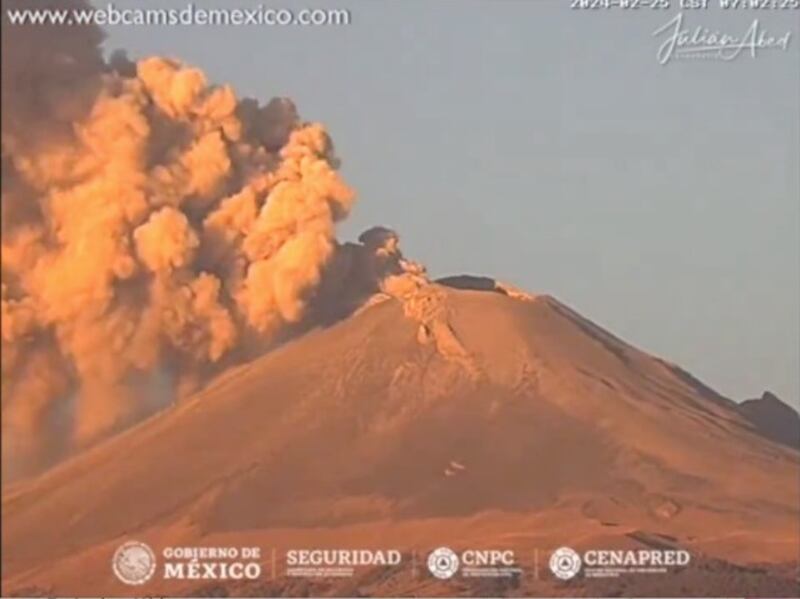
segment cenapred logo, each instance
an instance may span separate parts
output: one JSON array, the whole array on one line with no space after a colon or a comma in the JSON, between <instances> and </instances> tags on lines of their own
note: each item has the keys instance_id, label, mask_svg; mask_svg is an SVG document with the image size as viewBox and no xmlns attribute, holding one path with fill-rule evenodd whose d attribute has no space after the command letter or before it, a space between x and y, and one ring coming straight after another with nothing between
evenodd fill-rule
<instances>
[{"instance_id":1,"label":"cenapred logo","mask_svg":"<svg viewBox=\"0 0 800 599\"><path fill-rule=\"evenodd\" d=\"M440 579L449 579L458 571L459 565L459 560L458 556L454 551L447 547L440 547L431 552L428 557L427 565L429 570L432 575Z\"/></svg>"},{"instance_id":2,"label":"cenapred logo","mask_svg":"<svg viewBox=\"0 0 800 599\"><path fill-rule=\"evenodd\" d=\"M588 549L581 555L569 547L561 547L552 553L549 563L550 570L558 579L569 580L582 571L585 578L607 578L630 574L664 574L675 568L685 567L692 561L688 551L681 549Z\"/></svg>"},{"instance_id":3,"label":"cenapred logo","mask_svg":"<svg viewBox=\"0 0 800 599\"><path fill-rule=\"evenodd\" d=\"M563 580L568 580L577 575L581 568L582 562L580 555L572 549L568 547L562 547L553 552L550 559L549 564L550 569L555 576Z\"/></svg>"},{"instance_id":4,"label":"cenapred logo","mask_svg":"<svg viewBox=\"0 0 800 599\"><path fill-rule=\"evenodd\" d=\"M117 578L122 582L129 585L141 585L148 581L155 572L157 564L155 554L147 544L137 541L128 541L117 548L112 559L112 569Z\"/></svg>"}]
</instances>

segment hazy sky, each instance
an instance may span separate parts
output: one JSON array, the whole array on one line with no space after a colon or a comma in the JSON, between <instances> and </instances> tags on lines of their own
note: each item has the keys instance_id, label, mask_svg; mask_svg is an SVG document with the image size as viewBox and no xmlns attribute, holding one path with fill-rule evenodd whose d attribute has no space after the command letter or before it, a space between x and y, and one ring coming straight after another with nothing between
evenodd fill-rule
<instances>
[{"instance_id":1,"label":"hazy sky","mask_svg":"<svg viewBox=\"0 0 800 599\"><path fill-rule=\"evenodd\" d=\"M664 37L652 34L679 10L570 10L570 0L464 1L427 0L261 3L278 7L324 6L350 9L353 23L346 27L109 27L108 49L125 48L133 58L163 53L201 66L213 81L232 84L241 95L293 97L305 119L323 121L332 133L347 181L359 191L359 202L340 237L351 238L373 223L391 226L400 233L405 254L426 264L435 276L466 272L494 276L533 291L550 293L633 344L676 363L733 399L757 396L768 388L798 406L800 385L800 11L685 11L685 23L741 36L757 16L761 27L778 36L791 31L789 50L769 49L728 62L683 59L660 65L655 54ZM216 4L245 7L260 4L243 1ZM115 6L156 6L118 0ZM184 1L157 3L181 8Z\"/></svg>"}]
</instances>

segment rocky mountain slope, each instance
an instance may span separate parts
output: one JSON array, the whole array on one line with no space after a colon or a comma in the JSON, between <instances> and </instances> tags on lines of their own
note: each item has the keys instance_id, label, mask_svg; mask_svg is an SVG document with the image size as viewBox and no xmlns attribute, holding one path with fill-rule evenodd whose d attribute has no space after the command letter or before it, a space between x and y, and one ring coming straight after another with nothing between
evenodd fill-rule
<instances>
[{"instance_id":1,"label":"rocky mountain slope","mask_svg":"<svg viewBox=\"0 0 800 599\"><path fill-rule=\"evenodd\" d=\"M657 541L690 550L697 569L681 576L705 594L719 594L731 571L753 575L755 593L761 588L792 595L800 549L800 453L764 432L762 420L709 390L675 366L637 350L549 296L500 292L462 280L458 287L432 284L404 302L387 297L332 327L316 330L253 362L226 372L200 393L35 478L8 487L3 494L4 594L38 591L60 594L130 594L107 566L115 547L132 537L154 546L252 544L275 550L279 562L265 583L277 595L300 583L282 578L280 557L287 548L300 546L393 547L422 556L436 545L514 547L527 575L513 587L483 589L490 594L559 594L568 592L539 563L555 546L648 546ZM404 567L360 584L351 580L311 588L316 593L349 594L354 584L372 594L403 592L462 593L457 587ZM142 591L148 594L191 592L196 586L152 580ZM240 588L239 593L265 594L263 586Z\"/></svg>"}]
</instances>

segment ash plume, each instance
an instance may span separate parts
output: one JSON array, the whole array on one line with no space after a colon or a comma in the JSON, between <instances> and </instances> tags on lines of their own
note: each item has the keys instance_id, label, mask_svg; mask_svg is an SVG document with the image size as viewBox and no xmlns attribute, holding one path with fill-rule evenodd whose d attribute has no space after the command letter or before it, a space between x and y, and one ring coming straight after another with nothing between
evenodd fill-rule
<instances>
[{"instance_id":1,"label":"ash plume","mask_svg":"<svg viewBox=\"0 0 800 599\"><path fill-rule=\"evenodd\" d=\"M92 27L9 26L4 12L2 66L2 334L3 460L16 475L43 467L58 455L94 441L133 422L183 392L190 391L223 365L265 349L317 322L347 313L373 293L426 281L424 269L402 258L393 233L367 234L359 244L338 244L334 227L351 209L355 194L341 178L331 140L322 124L301 121L292 102L278 97L263 105L252 99L238 99L231 87L212 85L199 70L172 59L155 57L133 62L117 52L106 62L101 53L102 32ZM77 0L57 3L59 7L86 6ZM4 8L24 4L3 1Z\"/></svg>"}]
</instances>

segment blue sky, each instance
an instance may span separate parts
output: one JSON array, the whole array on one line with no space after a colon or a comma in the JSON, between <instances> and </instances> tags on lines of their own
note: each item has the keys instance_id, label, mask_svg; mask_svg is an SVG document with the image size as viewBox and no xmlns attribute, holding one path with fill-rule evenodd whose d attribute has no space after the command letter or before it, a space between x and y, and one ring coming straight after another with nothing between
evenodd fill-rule
<instances>
[{"instance_id":1,"label":"blue sky","mask_svg":"<svg viewBox=\"0 0 800 599\"><path fill-rule=\"evenodd\" d=\"M266 100L276 95L294 98L304 119L323 121L332 133L347 181L358 190L359 201L340 237L351 238L375 223L397 229L406 255L425 263L435 276L465 272L495 276L535 292L550 293L635 345L677 363L729 397L743 399L770 389L797 407L800 386L800 11L685 11L686 22L740 36L757 16L760 27L776 34L792 33L788 50L770 49L732 61L676 60L660 66L655 53L663 38L652 34L679 11L570 10L568 0L490 1L417 0L298 3L262 3L293 8L320 6L350 9L353 23L345 27L110 27L107 48L125 48L134 59L155 54L177 57L202 68L213 81L232 84L240 95ZM251 6L259 3L204 1L196 6ZM143 6L118 0L116 7ZM181 8L184 1L158 3Z\"/></svg>"}]
</instances>

